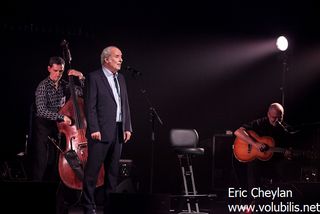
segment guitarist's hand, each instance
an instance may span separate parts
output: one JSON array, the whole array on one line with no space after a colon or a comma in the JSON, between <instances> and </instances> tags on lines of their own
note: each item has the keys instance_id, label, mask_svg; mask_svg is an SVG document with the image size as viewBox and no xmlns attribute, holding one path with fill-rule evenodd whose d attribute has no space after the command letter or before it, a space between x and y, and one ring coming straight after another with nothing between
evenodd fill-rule
<instances>
[{"instance_id":1,"label":"guitarist's hand","mask_svg":"<svg viewBox=\"0 0 320 214\"><path fill-rule=\"evenodd\" d=\"M294 149L290 148L286 150L284 154L284 157L288 159L288 160L292 160L293 156L293 151L292 150Z\"/></svg>"}]
</instances>

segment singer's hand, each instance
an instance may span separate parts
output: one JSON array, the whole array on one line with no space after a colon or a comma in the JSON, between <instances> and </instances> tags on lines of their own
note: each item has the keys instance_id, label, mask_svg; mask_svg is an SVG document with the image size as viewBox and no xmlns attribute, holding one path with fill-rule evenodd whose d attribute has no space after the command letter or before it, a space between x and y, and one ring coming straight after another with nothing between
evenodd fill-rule
<instances>
[{"instance_id":1,"label":"singer's hand","mask_svg":"<svg viewBox=\"0 0 320 214\"><path fill-rule=\"evenodd\" d=\"M94 132L92 133L91 134L91 138L95 140L101 141L101 133L99 132Z\"/></svg>"},{"instance_id":2,"label":"singer's hand","mask_svg":"<svg viewBox=\"0 0 320 214\"><path fill-rule=\"evenodd\" d=\"M130 141L131 136L131 132L127 131L125 131L124 134L124 143L126 143L129 139Z\"/></svg>"}]
</instances>

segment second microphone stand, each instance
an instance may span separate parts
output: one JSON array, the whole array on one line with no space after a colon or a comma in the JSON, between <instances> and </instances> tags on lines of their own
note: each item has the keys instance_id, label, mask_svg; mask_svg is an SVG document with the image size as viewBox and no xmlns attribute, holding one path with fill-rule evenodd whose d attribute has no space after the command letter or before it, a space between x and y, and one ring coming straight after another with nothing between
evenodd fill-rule
<instances>
[{"instance_id":1,"label":"second microphone stand","mask_svg":"<svg viewBox=\"0 0 320 214\"><path fill-rule=\"evenodd\" d=\"M154 148L156 140L156 122L157 122L161 125L163 125L163 123L160 117L155 108L152 104L149 98L148 94L141 81L140 79L139 85L140 91L145 98L147 102L150 112L151 133L151 158L150 177L150 193L154 192L153 191L153 187L154 167ZM141 72L133 72L132 75L134 79L137 79L137 77L142 75Z\"/></svg>"}]
</instances>

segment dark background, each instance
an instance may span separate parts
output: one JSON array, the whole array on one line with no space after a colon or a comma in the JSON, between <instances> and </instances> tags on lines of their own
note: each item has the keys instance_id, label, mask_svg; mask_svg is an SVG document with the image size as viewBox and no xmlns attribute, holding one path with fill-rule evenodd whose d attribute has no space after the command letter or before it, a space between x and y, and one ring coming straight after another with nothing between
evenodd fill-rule
<instances>
[{"instance_id":1,"label":"dark background","mask_svg":"<svg viewBox=\"0 0 320 214\"><path fill-rule=\"evenodd\" d=\"M72 58L72 66L85 74L100 67L100 54L103 48L109 45L117 45L123 51L124 67L129 65L141 72L142 76L133 76L127 70L120 71L126 76L130 100L134 132L132 141L124 146L123 158L133 160L141 191L149 191L152 147L150 113L147 96L163 121L163 126L156 122L156 141L154 145L154 163L153 192L172 193L179 191L180 173L175 155L170 147L169 132L170 128L194 128L198 131L201 142L211 142L214 135L223 133L227 130L233 131L243 123L266 114L268 105L272 102L281 102L281 88L285 79L285 121L301 131L297 140L305 147L318 143L319 104L318 100L320 59L319 26L319 8L312 0L301 3L266 1L253 2L233 1L214 1L209 4L200 1L194 2L175 2L157 1L143 2L133 1L129 3L100 2L50 3L46 6L38 3L9 1L2 3L1 12L3 22L0 26L1 40L1 62L2 121L1 160L10 159L17 153L24 150L25 137L29 130L29 110L34 98L34 92L39 82L48 75L47 64L50 56L62 54L60 43L64 38L69 42ZM289 41L289 48L286 53L287 65L284 80L283 53L276 49L276 38L281 35L286 35ZM201 162L196 171L207 171L210 166L208 162ZM200 191L208 191L207 184L200 186ZM203 174L198 179L211 183ZM141 93L141 88L147 92Z\"/></svg>"}]
</instances>

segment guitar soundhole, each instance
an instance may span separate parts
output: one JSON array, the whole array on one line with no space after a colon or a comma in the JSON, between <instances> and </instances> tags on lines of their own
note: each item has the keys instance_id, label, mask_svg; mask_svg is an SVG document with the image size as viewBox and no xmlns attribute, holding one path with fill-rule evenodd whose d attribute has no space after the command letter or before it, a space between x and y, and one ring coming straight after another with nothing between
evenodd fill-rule
<instances>
[{"instance_id":1,"label":"guitar soundhole","mask_svg":"<svg viewBox=\"0 0 320 214\"><path fill-rule=\"evenodd\" d=\"M269 150L270 149L269 145L265 144L264 145L261 149L260 147L260 151L262 152L265 152Z\"/></svg>"}]
</instances>

